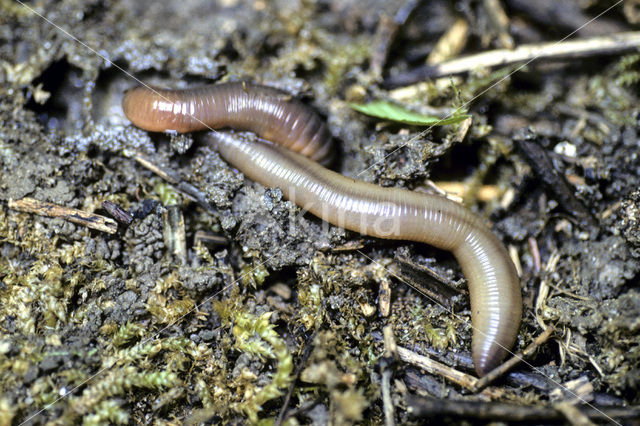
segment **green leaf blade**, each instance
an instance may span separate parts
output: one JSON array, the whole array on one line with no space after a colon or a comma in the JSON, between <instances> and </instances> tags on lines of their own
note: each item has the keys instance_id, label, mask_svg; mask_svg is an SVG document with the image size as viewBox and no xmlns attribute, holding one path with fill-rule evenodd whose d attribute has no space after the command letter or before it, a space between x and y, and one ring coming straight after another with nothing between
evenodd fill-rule
<instances>
[{"instance_id":1,"label":"green leaf blade","mask_svg":"<svg viewBox=\"0 0 640 426\"><path fill-rule=\"evenodd\" d=\"M469 114L459 114L444 118L420 114L410 110L400 105L390 102L381 100L377 100L364 104L348 103L351 108L363 114L389 121L400 122L406 124L417 126L438 126L458 123L472 116Z\"/></svg>"}]
</instances>

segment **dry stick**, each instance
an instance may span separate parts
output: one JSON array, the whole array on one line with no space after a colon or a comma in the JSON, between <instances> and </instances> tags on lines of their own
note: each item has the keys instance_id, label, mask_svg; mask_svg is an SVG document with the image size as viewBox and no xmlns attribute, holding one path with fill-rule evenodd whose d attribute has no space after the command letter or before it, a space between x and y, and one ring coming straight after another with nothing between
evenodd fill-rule
<instances>
[{"instance_id":1,"label":"dry stick","mask_svg":"<svg viewBox=\"0 0 640 426\"><path fill-rule=\"evenodd\" d=\"M194 245L200 242L204 244L217 245L217 246L222 245L226 245L230 243L226 238L206 231L198 230L194 236Z\"/></svg>"},{"instance_id":2,"label":"dry stick","mask_svg":"<svg viewBox=\"0 0 640 426\"><path fill-rule=\"evenodd\" d=\"M215 212L215 210L207 200L205 195L201 190L190 184L182 181L180 174L173 170L159 166L150 159L139 153L135 155L135 160L144 167L156 174L171 184L175 186L177 190L187 195L196 202L208 212Z\"/></svg>"},{"instance_id":3,"label":"dry stick","mask_svg":"<svg viewBox=\"0 0 640 426\"><path fill-rule=\"evenodd\" d=\"M459 371L439 362L418 354L408 349L398 346L397 351L401 360L420 367L431 374L439 375L473 392L477 392L481 391L494 380L501 375L528 356L549 338L554 330L553 326L548 328L530 345L521 354L517 354L513 357L487 374L484 378L478 379L468 374ZM493 396L497 395L495 391L487 392L486 389L483 393Z\"/></svg>"},{"instance_id":4,"label":"dry stick","mask_svg":"<svg viewBox=\"0 0 640 426\"><path fill-rule=\"evenodd\" d=\"M438 181L433 183L439 188L447 193L447 195L452 195L458 198L463 199L469 195L470 189L466 183L454 181ZM477 200L484 202L490 202L499 198L501 193L500 188L496 185L489 184L487 185L482 185L475 189L475 194L473 194Z\"/></svg>"},{"instance_id":5,"label":"dry stick","mask_svg":"<svg viewBox=\"0 0 640 426\"><path fill-rule=\"evenodd\" d=\"M514 41L509 32L510 21L500 1L498 0L484 0L483 3L484 8L488 16L490 21L498 34L498 40L502 48L512 49L514 46Z\"/></svg>"},{"instance_id":6,"label":"dry stick","mask_svg":"<svg viewBox=\"0 0 640 426\"><path fill-rule=\"evenodd\" d=\"M473 390L478 379L472 376L454 369L446 365L425 356L416 353L404 347L398 346L397 348L397 352L401 360L419 367L425 370L429 373L439 375L469 390Z\"/></svg>"},{"instance_id":7,"label":"dry stick","mask_svg":"<svg viewBox=\"0 0 640 426\"><path fill-rule=\"evenodd\" d=\"M388 360L397 358L397 346L393 332L393 328L390 324L383 328L384 342L385 343L384 358L381 364L381 389L383 405L383 409L385 420L385 426L395 426L395 416L391 393L391 381L393 373Z\"/></svg>"},{"instance_id":8,"label":"dry stick","mask_svg":"<svg viewBox=\"0 0 640 426\"><path fill-rule=\"evenodd\" d=\"M467 21L459 17L454 23L440 38L428 56L426 62L429 65L435 65L457 56L465 47L468 39L469 29L469 25Z\"/></svg>"},{"instance_id":9,"label":"dry stick","mask_svg":"<svg viewBox=\"0 0 640 426\"><path fill-rule=\"evenodd\" d=\"M187 261L187 257L186 234L184 216L179 206L175 205L169 205L162 215L163 223L163 234L165 246L167 247L174 260L179 262L180 264L185 265Z\"/></svg>"},{"instance_id":10,"label":"dry stick","mask_svg":"<svg viewBox=\"0 0 640 426\"><path fill-rule=\"evenodd\" d=\"M522 353L514 355L514 356L491 371L487 375L476 381L473 391L477 392L480 391L496 379L504 374L514 366L530 355L540 346L546 342L555 330L552 326L548 326L544 332L533 341Z\"/></svg>"},{"instance_id":11,"label":"dry stick","mask_svg":"<svg viewBox=\"0 0 640 426\"><path fill-rule=\"evenodd\" d=\"M568 402L563 402L561 403L554 404L554 408L558 411L563 414L565 418L568 423L574 426L593 426L594 424L579 408L572 404Z\"/></svg>"},{"instance_id":12,"label":"dry stick","mask_svg":"<svg viewBox=\"0 0 640 426\"><path fill-rule=\"evenodd\" d=\"M429 65L414 70L408 73L388 79L385 84L390 87L396 87L408 85L430 78L434 78L465 73L480 68L502 66L534 60L558 59L572 59L597 55L618 53L640 48L640 32L625 32L611 35L594 37L585 39L560 42L551 42L522 45L512 50L506 49L499 49L463 57L435 65Z\"/></svg>"},{"instance_id":13,"label":"dry stick","mask_svg":"<svg viewBox=\"0 0 640 426\"><path fill-rule=\"evenodd\" d=\"M111 234L116 234L118 226L116 221L110 218L95 214L47 202L40 201L29 197L26 197L19 200L9 200L8 204L9 208L16 210L35 214L48 217L58 217L86 227Z\"/></svg>"},{"instance_id":14,"label":"dry stick","mask_svg":"<svg viewBox=\"0 0 640 426\"><path fill-rule=\"evenodd\" d=\"M406 398L409 413L417 417L453 416L467 419L482 419L494 421L507 421L514 422L518 421L531 422L565 421L566 419L563 413L556 408L547 406L532 406L493 402L473 401L447 400L421 397L409 394ZM619 420L630 420L637 419L640 414L640 406L632 407L583 407L580 412L590 419L610 422L612 418Z\"/></svg>"},{"instance_id":15,"label":"dry stick","mask_svg":"<svg viewBox=\"0 0 640 426\"><path fill-rule=\"evenodd\" d=\"M380 77L385 64L387 60L388 54L394 42L399 29L406 24L413 12L420 4L421 0L410 0L403 5L397 12L393 19L385 14L381 14L376 30L373 43L374 48L371 56L370 65L371 73L375 79Z\"/></svg>"}]
</instances>

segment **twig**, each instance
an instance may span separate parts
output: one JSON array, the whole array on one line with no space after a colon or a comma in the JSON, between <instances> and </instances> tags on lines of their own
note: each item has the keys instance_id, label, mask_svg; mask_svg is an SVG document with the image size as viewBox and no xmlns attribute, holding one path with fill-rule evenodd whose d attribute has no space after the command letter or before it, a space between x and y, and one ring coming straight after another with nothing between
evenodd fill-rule
<instances>
[{"instance_id":1,"label":"twig","mask_svg":"<svg viewBox=\"0 0 640 426\"><path fill-rule=\"evenodd\" d=\"M375 32L373 44L374 48L371 56L370 67L372 75L377 79L381 76L385 64L390 50L392 46L400 28L406 24L413 12L421 2L420 0L409 0L397 11L396 15L392 18L385 14L381 15Z\"/></svg>"},{"instance_id":2,"label":"twig","mask_svg":"<svg viewBox=\"0 0 640 426\"><path fill-rule=\"evenodd\" d=\"M477 392L483 389L491 383L497 378L501 376L514 366L530 355L540 346L546 342L555 330L552 326L548 326L544 332L533 341L522 353L514 355L514 356L491 371L487 375L476 381L473 391Z\"/></svg>"},{"instance_id":3,"label":"twig","mask_svg":"<svg viewBox=\"0 0 640 426\"><path fill-rule=\"evenodd\" d=\"M549 393L549 397L550 401L558 403L563 402L574 404L593 401L594 397L594 390L593 385L587 376L584 375L579 378L562 383L562 387L557 387Z\"/></svg>"},{"instance_id":4,"label":"twig","mask_svg":"<svg viewBox=\"0 0 640 426\"><path fill-rule=\"evenodd\" d=\"M467 293L463 290L456 288L451 281L425 265L420 265L414 262L407 256L403 253L396 253L395 260L400 268L399 277L403 282L422 294L426 295L448 309L452 307L454 303L454 296Z\"/></svg>"},{"instance_id":5,"label":"twig","mask_svg":"<svg viewBox=\"0 0 640 426\"><path fill-rule=\"evenodd\" d=\"M465 73L480 68L510 65L516 63L537 60L549 60L574 59L598 55L615 54L634 49L640 48L640 32L625 32L610 35L560 42L548 42L522 45L512 50L506 49L499 49L463 57L435 65L427 65L413 70L405 74L401 74L391 77L384 82L387 87L397 87L410 85L426 79Z\"/></svg>"},{"instance_id":6,"label":"twig","mask_svg":"<svg viewBox=\"0 0 640 426\"><path fill-rule=\"evenodd\" d=\"M468 38L469 26L468 22L464 19L460 18L442 35L432 50L427 58L426 63L430 65L435 65L457 56L465 46Z\"/></svg>"},{"instance_id":7,"label":"twig","mask_svg":"<svg viewBox=\"0 0 640 426\"><path fill-rule=\"evenodd\" d=\"M516 12L520 15L526 15L527 20L535 22L542 25L547 28L555 28L567 31L576 31L583 37L598 36L604 34L611 34L625 31L629 28L622 20L603 16L598 16L595 20L583 10L586 3L570 1L546 0L506 0L505 2L511 11ZM585 25L588 21L589 25Z\"/></svg>"},{"instance_id":8,"label":"twig","mask_svg":"<svg viewBox=\"0 0 640 426\"><path fill-rule=\"evenodd\" d=\"M216 245L216 246L229 244L229 242L226 238L219 235L204 231L198 229L194 236L194 245L201 241L204 244Z\"/></svg>"},{"instance_id":9,"label":"twig","mask_svg":"<svg viewBox=\"0 0 640 426\"><path fill-rule=\"evenodd\" d=\"M519 362L532 353L550 337L554 330L553 327L549 327L539 337L520 354L518 354L493 370L481 379L477 379L470 375L461 372L441 363L402 347L397 348L398 354L401 360L420 367L431 374L439 375L473 392L483 391L490 396L495 396L496 392L491 391L489 392L485 389L491 382L502 375Z\"/></svg>"},{"instance_id":10,"label":"twig","mask_svg":"<svg viewBox=\"0 0 640 426\"><path fill-rule=\"evenodd\" d=\"M587 207L575 196L574 191L566 179L564 175L560 173L554 168L553 163L546 150L541 146L539 138L534 134L528 130L524 130L515 136L516 145L520 154L531 167L532 171L535 175L544 185L546 189L559 203L565 211L580 221L580 225L587 229L597 228L597 223Z\"/></svg>"},{"instance_id":11,"label":"twig","mask_svg":"<svg viewBox=\"0 0 640 426\"><path fill-rule=\"evenodd\" d=\"M560 403L554 404L554 408L559 412L563 414L566 419L568 423L574 426L592 426L595 424L589 420L588 416L581 412L579 408L567 402L562 402Z\"/></svg>"},{"instance_id":12,"label":"twig","mask_svg":"<svg viewBox=\"0 0 640 426\"><path fill-rule=\"evenodd\" d=\"M439 362L418 354L406 348L398 346L397 349L399 357L402 361L418 366L431 374L439 375L467 389L472 390L474 389L478 379L470 375L461 372Z\"/></svg>"},{"instance_id":13,"label":"twig","mask_svg":"<svg viewBox=\"0 0 640 426\"><path fill-rule=\"evenodd\" d=\"M565 417L556 407L542 406L529 406L494 402L447 400L421 397L414 395L407 395L406 400L408 412L417 417L425 417L448 416L470 419L480 419L496 421L522 421L526 422L565 421ZM632 407L585 407L580 410L581 414L592 420L607 421L615 420L636 419L640 414L640 406Z\"/></svg>"},{"instance_id":14,"label":"twig","mask_svg":"<svg viewBox=\"0 0 640 426\"><path fill-rule=\"evenodd\" d=\"M111 234L116 234L118 225L115 220L99 215L47 202L40 201L28 197L17 200L9 200L8 205L12 209L48 217L58 217L77 224L93 229Z\"/></svg>"},{"instance_id":15,"label":"twig","mask_svg":"<svg viewBox=\"0 0 640 426\"><path fill-rule=\"evenodd\" d=\"M163 235L165 244L169 251L176 261L183 265L187 263L186 235L184 217L180 207L176 205L169 205L162 215L163 221Z\"/></svg>"},{"instance_id":16,"label":"twig","mask_svg":"<svg viewBox=\"0 0 640 426\"><path fill-rule=\"evenodd\" d=\"M134 220L133 214L125 210L121 207L115 203L108 200L104 200L101 207L117 221L123 225L128 226Z\"/></svg>"},{"instance_id":17,"label":"twig","mask_svg":"<svg viewBox=\"0 0 640 426\"><path fill-rule=\"evenodd\" d=\"M434 184L449 194L452 194L463 199L468 195L470 188L465 184L461 182L449 181L438 181ZM482 185L477 188L474 188L476 199L483 202L488 202L496 200L500 195L500 188L496 185Z\"/></svg>"},{"instance_id":18,"label":"twig","mask_svg":"<svg viewBox=\"0 0 640 426\"><path fill-rule=\"evenodd\" d=\"M389 365L397 356L397 347L394 335L393 334L393 329L391 325L388 325L384 327L383 331L385 347L384 357L381 364L381 388L383 405L383 409L385 420L385 426L395 426L395 417L393 404L391 394L391 381L393 372Z\"/></svg>"},{"instance_id":19,"label":"twig","mask_svg":"<svg viewBox=\"0 0 640 426\"><path fill-rule=\"evenodd\" d=\"M139 153L135 155L135 160L144 167L150 170L171 184L175 186L177 190L185 194L196 202L208 212L214 212L215 210L207 200L205 194L200 190L194 186L186 182L182 181L180 174L172 169L164 168L154 163L149 158Z\"/></svg>"},{"instance_id":20,"label":"twig","mask_svg":"<svg viewBox=\"0 0 640 426\"><path fill-rule=\"evenodd\" d=\"M509 32L509 26L510 24L509 19L505 12L501 3L499 0L484 0L483 3L484 8L488 16L490 21L498 35L498 40L501 47L511 49L514 47L514 41Z\"/></svg>"},{"instance_id":21,"label":"twig","mask_svg":"<svg viewBox=\"0 0 640 426\"><path fill-rule=\"evenodd\" d=\"M161 177L165 180L172 184L177 184L181 180L179 174L172 170L163 168L160 166L154 163L147 157L139 153L135 155L135 160L144 167L153 172Z\"/></svg>"}]
</instances>

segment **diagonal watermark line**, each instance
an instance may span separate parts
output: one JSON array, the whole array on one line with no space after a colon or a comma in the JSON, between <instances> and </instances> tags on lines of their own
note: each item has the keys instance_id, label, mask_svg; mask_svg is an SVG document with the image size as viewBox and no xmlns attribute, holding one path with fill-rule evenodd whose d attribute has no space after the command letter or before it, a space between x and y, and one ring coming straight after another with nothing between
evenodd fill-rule
<instances>
[{"instance_id":1,"label":"diagonal watermark line","mask_svg":"<svg viewBox=\"0 0 640 426\"><path fill-rule=\"evenodd\" d=\"M162 333L175 325L187 316L198 309L198 307L207 303L223 292L230 288L240 280L265 264L272 256L270 256L248 271L242 274L227 285L212 295L206 298L183 315L161 329L157 331L152 335L137 343L134 347L141 347L158 337ZM42 408L18 425L22 426L43 412L47 410L63 399L72 394L77 390L92 380L96 377L109 370L124 358L115 358L111 364L102 368L87 378L64 394Z\"/></svg>"},{"instance_id":2,"label":"diagonal watermark line","mask_svg":"<svg viewBox=\"0 0 640 426\"><path fill-rule=\"evenodd\" d=\"M613 419L565 386L546 374L523 358L498 342L496 342L499 346L512 356L516 358L521 362L540 374L556 386L562 389L583 403L601 414L609 420L619 426L623 426L620 423ZM406 280L399 276L389 269L360 250L355 250L361 255L386 271L401 282L410 287L412 287ZM432 302L442 307L446 311L457 319L467 323L467 320L454 312L453 309L449 309L437 300L426 294L421 293ZM471 323L471 327L474 332L477 332L486 337L489 337L483 331L477 328Z\"/></svg>"},{"instance_id":3,"label":"diagonal watermark line","mask_svg":"<svg viewBox=\"0 0 640 426\"><path fill-rule=\"evenodd\" d=\"M492 89L525 67L539 58L543 51L542 50L539 54L533 57L506 75L501 78L466 102L447 115L404 143L399 146L379 160L374 162L356 175L357 178L369 170L376 165L384 162L387 158L414 141L423 137L434 127L461 111L472 102ZM617 2L608 8L556 42L550 48L554 47L563 42L573 35L610 11L625 0L618 0Z\"/></svg>"}]
</instances>

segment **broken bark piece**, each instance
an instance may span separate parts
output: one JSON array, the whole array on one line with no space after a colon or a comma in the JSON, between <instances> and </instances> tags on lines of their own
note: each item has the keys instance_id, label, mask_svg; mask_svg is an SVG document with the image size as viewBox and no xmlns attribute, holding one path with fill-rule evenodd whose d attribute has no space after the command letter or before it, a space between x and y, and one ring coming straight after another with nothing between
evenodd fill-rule
<instances>
[{"instance_id":1,"label":"broken bark piece","mask_svg":"<svg viewBox=\"0 0 640 426\"><path fill-rule=\"evenodd\" d=\"M524 131L515 137L515 141L520 153L526 162L530 165L533 172L537 178L544 184L546 189L556 200L565 211L575 217L583 227L595 228L598 224L587 208L574 194L574 189L570 186L565 177L554 168L553 164L546 151L540 144L537 137L531 131Z\"/></svg>"},{"instance_id":2,"label":"broken bark piece","mask_svg":"<svg viewBox=\"0 0 640 426\"><path fill-rule=\"evenodd\" d=\"M172 205L167 207L162 216L164 225L164 230L163 232L165 245L175 260L184 265L187 261L186 237L184 217L179 206Z\"/></svg>"},{"instance_id":3,"label":"broken bark piece","mask_svg":"<svg viewBox=\"0 0 640 426\"><path fill-rule=\"evenodd\" d=\"M436 301L447 309L451 309L455 302L451 299L461 294L466 294L466 291L455 287L451 281L424 265L420 265L414 262L407 256L402 253L397 253L395 259L400 269L399 273L405 283L409 285L417 291L431 299Z\"/></svg>"},{"instance_id":4,"label":"broken bark piece","mask_svg":"<svg viewBox=\"0 0 640 426\"><path fill-rule=\"evenodd\" d=\"M117 221L122 224L128 226L133 220L133 215L118 205L112 202L107 200L102 203L102 208Z\"/></svg>"},{"instance_id":5,"label":"broken bark piece","mask_svg":"<svg viewBox=\"0 0 640 426\"><path fill-rule=\"evenodd\" d=\"M58 217L69 221L92 229L111 234L116 234L118 226L116 221L107 217L47 202L37 200L29 197L26 197L19 200L9 200L8 205L11 209L47 217Z\"/></svg>"},{"instance_id":6,"label":"broken bark piece","mask_svg":"<svg viewBox=\"0 0 640 426\"><path fill-rule=\"evenodd\" d=\"M442 416L470 419L481 419L495 421L526 422L562 421L566 419L566 415L555 407L543 406L530 406L507 403L463 400L447 400L428 397L422 397L415 395L407 395L405 399L409 412L415 417L423 417L442 418ZM640 414L640 407L599 407L592 406L581 408L581 413L590 419L610 422L614 419L618 421L637 419Z\"/></svg>"}]
</instances>

